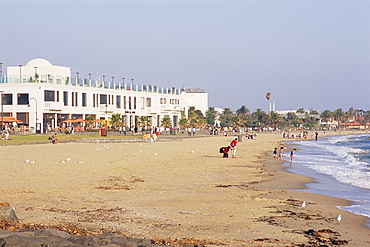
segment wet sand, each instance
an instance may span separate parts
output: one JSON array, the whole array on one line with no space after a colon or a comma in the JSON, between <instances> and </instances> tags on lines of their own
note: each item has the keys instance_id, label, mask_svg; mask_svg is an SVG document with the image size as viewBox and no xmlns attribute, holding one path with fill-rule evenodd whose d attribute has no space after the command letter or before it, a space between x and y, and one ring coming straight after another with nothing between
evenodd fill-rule
<instances>
[{"instance_id":1,"label":"wet sand","mask_svg":"<svg viewBox=\"0 0 370 247\"><path fill-rule=\"evenodd\" d=\"M146 143L121 143L93 144L71 143L0 147L1 194L0 202L6 202L16 209L16 214L23 223L42 223L48 225L68 223L97 232L117 231L128 236L153 239L174 244L183 239L191 239L213 246L225 245L230 246L290 246L334 239L348 241L348 246L370 246L370 230L364 226L366 218L337 209L334 205L348 205L346 200L302 192L288 191L288 189L304 188L304 183L312 182L309 178L284 171L284 167L272 159L272 151L275 146L280 148L281 134L258 134L257 140L245 140L239 142L236 159L223 159L218 151L221 146L227 146L233 137L214 136L201 138L189 138L168 142ZM310 228L316 231L323 230L320 235L315 237L309 234ZM335 218L341 212L343 221L337 224ZM304 209L299 206L304 199L307 205ZM71 160L64 163L59 162L67 158ZM26 159L35 163L25 163Z\"/></svg>"}]
</instances>

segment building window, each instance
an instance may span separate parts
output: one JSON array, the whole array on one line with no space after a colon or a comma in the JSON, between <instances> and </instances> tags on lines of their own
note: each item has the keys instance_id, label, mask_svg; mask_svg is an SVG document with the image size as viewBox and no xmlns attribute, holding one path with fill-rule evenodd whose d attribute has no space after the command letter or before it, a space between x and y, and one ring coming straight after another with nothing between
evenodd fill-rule
<instances>
[{"instance_id":1,"label":"building window","mask_svg":"<svg viewBox=\"0 0 370 247\"><path fill-rule=\"evenodd\" d=\"M129 96L129 100L128 101L129 105L128 109L129 108L130 111L132 109L131 104L131 96Z\"/></svg>"},{"instance_id":2,"label":"building window","mask_svg":"<svg viewBox=\"0 0 370 247\"><path fill-rule=\"evenodd\" d=\"M72 106L74 106L75 99L74 96L74 92L70 93L72 94Z\"/></svg>"},{"instance_id":3,"label":"building window","mask_svg":"<svg viewBox=\"0 0 370 247\"><path fill-rule=\"evenodd\" d=\"M77 108L78 104L78 94L79 93L75 92L75 105Z\"/></svg>"},{"instance_id":4,"label":"building window","mask_svg":"<svg viewBox=\"0 0 370 247\"><path fill-rule=\"evenodd\" d=\"M28 105L29 103L29 94L17 94L18 101L17 104L20 105Z\"/></svg>"},{"instance_id":5,"label":"building window","mask_svg":"<svg viewBox=\"0 0 370 247\"><path fill-rule=\"evenodd\" d=\"M117 108L121 108L121 96L117 95L116 98L116 106Z\"/></svg>"},{"instance_id":6,"label":"building window","mask_svg":"<svg viewBox=\"0 0 370 247\"><path fill-rule=\"evenodd\" d=\"M49 102L55 102L55 91L45 90L44 93L44 101Z\"/></svg>"},{"instance_id":7,"label":"building window","mask_svg":"<svg viewBox=\"0 0 370 247\"><path fill-rule=\"evenodd\" d=\"M134 97L134 109L136 109L136 103L137 105L136 98L136 97Z\"/></svg>"},{"instance_id":8,"label":"building window","mask_svg":"<svg viewBox=\"0 0 370 247\"><path fill-rule=\"evenodd\" d=\"M87 106L87 94L86 93L82 93L82 106L85 107Z\"/></svg>"},{"instance_id":9,"label":"building window","mask_svg":"<svg viewBox=\"0 0 370 247\"><path fill-rule=\"evenodd\" d=\"M60 101L59 96L59 91L57 91L56 94L56 99L57 97L56 101L59 102Z\"/></svg>"},{"instance_id":10,"label":"building window","mask_svg":"<svg viewBox=\"0 0 370 247\"><path fill-rule=\"evenodd\" d=\"M123 105L124 109L127 109L126 102L126 96L123 96Z\"/></svg>"},{"instance_id":11,"label":"building window","mask_svg":"<svg viewBox=\"0 0 370 247\"><path fill-rule=\"evenodd\" d=\"M143 97L141 97L141 108L142 110L145 109L145 98Z\"/></svg>"},{"instance_id":12,"label":"building window","mask_svg":"<svg viewBox=\"0 0 370 247\"><path fill-rule=\"evenodd\" d=\"M2 105L10 105L14 104L12 102L12 94L2 94Z\"/></svg>"},{"instance_id":13,"label":"building window","mask_svg":"<svg viewBox=\"0 0 370 247\"><path fill-rule=\"evenodd\" d=\"M107 105L107 96L108 95L100 94L100 104Z\"/></svg>"},{"instance_id":14,"label":"building window","mask_svg":"<svg viewBox=\"0 0 370 247\"><path fill-rule=\"evenodd\" d=\"M146 98L146 107L151 107L151 98Z\"/></svg>"},{"instance_id":15,"label":"building window","mask_svg":"<svg viewBox=\"0 0 370 247\"><path fill-rule=\"evenodd\" d=\"M21 121L24 123L22 124L28 125L29 123L29 113L27 112L23 113L19 112L16 113L16 118Z\"/></svg>"},{"instance_id":16,"label":"building window","mask_svg":"<svg viewBox=\"0 0 370 247\"><path fill-rule=\"evenodd\" d=\"M64 106L68 106L68 93L69 92L65 91L63 93L63 98Z\"/></svg>"}]
</instances>

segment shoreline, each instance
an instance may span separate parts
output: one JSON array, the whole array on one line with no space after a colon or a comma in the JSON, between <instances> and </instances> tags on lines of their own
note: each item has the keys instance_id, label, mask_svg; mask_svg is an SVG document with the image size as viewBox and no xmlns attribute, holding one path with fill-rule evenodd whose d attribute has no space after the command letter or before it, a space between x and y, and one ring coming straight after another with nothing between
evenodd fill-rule
<instances>
[{"instance_id":1,"label":"shoreline","mask_svg":"<svg viewBox=\"0 0 370 247\"><path fill-rule=\"evenodd\" d=\"M312 181L312 179L286 171L279 161L274 161L268 150L285 141L280 135L271 133L257 135L257 140L244 140L238 144L237 159L222 159L217 149L230 141L234 136L225 137L215 136L164 143L122 144L109 143L109 147L102 144L81 144L77 143L50 145L0 147L0 153L5 160L0 161L0 166L7 178L1 187L2 199L16 208L16 213L23 222L34 223L76 223L79 227L99 230L96 232L115 230L127 236L162 240L166 239L167 243L175 243L177 239L190 239L206 241L207 246L218 246L222 243L231 246L293 246L298 243L305 244L318 240L303 232L310 230L331 229L341 235L336 238L349 240L349 246L364 246L368 243L369 234L364 234L368 229L361 225L365 217L346 213L334 206L349 203L342 199L288 190L296 188L305 188L304 184ZM338 212L342 212L344 221L337 225L334 219ZM62 164L58 162L69 155L74 163ZM35 159L35 164L24 164L24 159ZM300 208L300 204L304 199L308 203L305 209ZM336 234L320 233L328 239ZM78 160L83 160L83 164L77 165Z\"/></svg>"}]
</instances>

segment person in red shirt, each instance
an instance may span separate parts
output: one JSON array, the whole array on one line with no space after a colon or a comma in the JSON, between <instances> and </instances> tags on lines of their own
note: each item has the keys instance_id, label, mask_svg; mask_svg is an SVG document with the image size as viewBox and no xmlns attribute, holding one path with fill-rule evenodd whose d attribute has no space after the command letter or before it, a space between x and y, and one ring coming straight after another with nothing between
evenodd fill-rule
<instances>
[{"instance_id":1,"label":"person in red shirt","mask_svg":"<svg viewBox=\"0 0 370 247\"><path fill-rule=\"evenodd\" d=\"M222 147L223 154L223 158L228 158L228 153L231 148L230 146L226 147Z\"/></svg>"},{"instance_id":2,"label":"person in red shirt","mask_svg":"<svg viewBox=\"0 0 370 247\"><path fill-rule=\"evenodd\" d=\"M236 137L230 144L232 152L232 158L237 158L235 157L236 153L236 147L238 142Z\"/></svg>"}]
</instances>

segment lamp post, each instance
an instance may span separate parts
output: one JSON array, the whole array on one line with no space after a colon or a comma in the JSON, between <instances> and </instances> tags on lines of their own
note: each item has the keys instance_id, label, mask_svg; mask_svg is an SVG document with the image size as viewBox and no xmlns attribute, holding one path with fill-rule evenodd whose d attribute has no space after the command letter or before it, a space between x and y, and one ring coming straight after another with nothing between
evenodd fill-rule
<instances>
[{"instance_id":1,"label":"lamp post","mask_svg":"<svg viewBox=\"0 0 370 247\"><path fill-rule=\"evenodd\" d=\"M105 105L106 111L105 109L106 117L106 126L105 126L107 130L108 128L108 116L107 112L108 104Z\"/></svg>"},{"instance_id":2,"label":"lamp post","mask_svg":"<svg viewBox=\"0 0 370 247\"><path fill-rule=\"evenodd\" d=\"M1 97L1 127L0 132L2 132L3 128L3 92L5 91L0 91Z\"/></svg>"},{"instance_id":3,"label":"lamp post","mask_svg":"<svg viewBox=\"0 0 370 247\"><path fill-rule=\"evenodd\" d=\"M19 65L20 71L20 83L22 83L22 75L21 71L22 65Z\"/></svg>"},{"instance_id":4,"label":"lamp post","mask_svg":"<svg viewBox=\"0 0 370 247\"><path fill-rule=\"evenodd\" d=\"M32 99L35 100L36 104L36 111L35 126L35 130L37 134L37 128L38 124L37 119L38 121L37 116L38 116L37 111L38 107L37 109L37 99L33 97L32 96L29 100L29 103ZM30 107L30 104L28 104L28 107Z\"/></svg>"},{"instance_id":5,"label":"lamp post","mask_svg":"<svg viewBox=\"0 0 370 247\"><path fill-rule=\"evenodd\" d=\"M79 77L79 72L76 72L76 81L77 79L76 85L79 85L79 79L78 75Z\"/></svg>"},{"instance_id":6,"label":"lamp post","mask_svg":"<svg viewBox=\"0 0 370 247\"><path fill-rule=\"evenodd\" d=\"M90 72L89 74L89 80L91 80L91 78L92 74Z\"/></svg>"},{"instance_id":7,"label":"lamp post","mask_svg":"<svg viewBox=\"0 0 370 247\"><path fill-rule=\"evenodd\" d=\"M3 63L1 61L0 63L0 77L2 77L2 67Z\"/></svg>"},{"instance_id":8,"label":"lamp post","mask_svg":"<svg viewBox=\"0 0 370 247\"><path fill-rule=\"evenodd\" d=\"M131 84L131 89L133 92L133 89L134 79L131 79L132 83Z\"/></svg>"},{"instance_id":9,"label":"lamp post","mask_svg":"<svg viewBox=\"0 0 370 247\"><path fill-rule=\"evenodd\" d=\"M37 81L37 67L34 67L35 71L35 81L37 84L38 79Z\"/></svg>"},{"instance_id":10,"label":"lamp post","mask_svg":"<svg viewBox=\"0 0 370 247\"><path fill-rule=\"evenodd\" d=\"M112 82L110 83L112 83L110 87L111 89L113 85L114 90L115 89L114 76L110 77L112 78Z\"/></svg>"}]
</instances>

